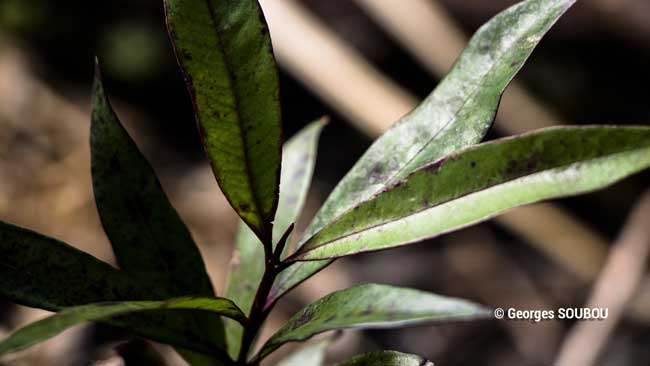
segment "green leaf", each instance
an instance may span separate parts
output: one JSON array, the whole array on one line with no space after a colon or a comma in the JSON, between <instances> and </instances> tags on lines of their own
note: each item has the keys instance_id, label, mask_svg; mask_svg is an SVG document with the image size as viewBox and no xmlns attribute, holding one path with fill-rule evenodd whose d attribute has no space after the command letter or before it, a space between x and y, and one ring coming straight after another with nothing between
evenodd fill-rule
<instances>
[{"instance_id":1,"label":"green leaf","mask_svg":"<svg viewBox=\"0 0 650 366\"><path fill-rule=\"evenodd\" d=\"M433 363L419 356L392 351L380 351L376 352L372 352L356 356L336 364L336 366L366 366L371 365L394 366L433 366Z\"/></svg>"},{"instance_id":2,"label":"green leaf","mask_svg":"<svg viewBox=\"0 0 650 366\"><path fill-rule=\"evenodd\" d=\"M328 120L325 116L306 126L284 144L283 150L282 167L280 185L280 195L277 212L274 220L273 241L275 245L291 224L297 220L307 197L315 165L319 137L322 130Z\"/></svg>"},{"instance_id":3,"label":"green leaf","mask_svg":"<svg viewBox=\"0 0 650 366\"><path fill-rule=\"evenodd\" d=\"M291 224L297 220L306 199L315 164L319 134L327 121L324 117L305 127L284 144L282 166L279 203L274 224L274 244L278 241ZM236 243L236 252L233 259L227 287L226 296L236 302L247 315L250 311L257 289L264 272L264 252L262 244L248 226L242 223L239 228ZM226 320L226 327L229 340L228 344L229 352L234 358L238 353L243 329L238 323Z\"/></svg>"},{"instance_id":4,"label":"green leaf","mask_svg":"<svg viewBox=\"0 0 650 366\"><path fill-rule=\"evenodd\" d=\"M263 358L287 342L303 341L317 334L330 330L346 328L391 328L437 321L460 320L488 317L492 314L484 308L464 300L445 297L416 290L373 284L367 284L332 293L307 306L290 318L288 322L270 338L262 348L256 359Z\"/></svg>"},{"instance_id":5,"label":"green leaf","mask_svg":"<svg viewBox=\"0 0 650 366\"><path fill-rule=\"evenodd\" d=\"M97 69L94 88L91 133L91 166L95 199L104 229L111 242L118 263L122 269L140 282L149 286L150 291L160 296L204 295L211 296L214 292L201 255L189 231L169 201L150 165L119 121L105 94L100 75Z\"/></svg>"},{"instance_id":6,"label":"green leaf","mask_svg":"<svg viewBox=\"0 0 650 366\"><path fill-rule=\"evenodd\" d=\"M213 313L228 317L246 323L246 318L239 308L230 300L221 298L200 298L188 297L164 301L114 302L92 304L69 308L49 317L31 324L14 332L0 344L0 355L19 351L53 337L71 327L86 321L93 321L105 319L116 316L141 312L180 310L200 311Z\"/></svg>"},{"instance_id":7,"label":"green leaf","mask_svg":"<svg viewBox=\"0 0 650 366\"><path fill-rule=\"evenodd\" d=\"M64 243L29 230L0 221L0 297L22 305L54 311L60 310L67 307L107 301L120 301L126 299L141 300L147 297L140 285L124 273L90 255ZM111 321L110 324L120 327L134 334L176 346L182 345L191 348L198 348L214 355L219 353L215 348L213 339L204 340L203 334L198 332L192 337L191 342L201 345L188 344L188 319L192 320L193 314L175 312L172 318L163 319L164 315L148 316L141 314ZM178 350L186 357L199 357L184 350Z\"/></svg>"},{"instance_id":8,"label":"green leaf","mask_svg":"<svg viewBox=\"0 0 650 366\"><path fill-rule=\"evenodd\" d=\"M477 143L484 137L494 118L500 97L507 85L522 66L542 37L575 0L528 0L515 5L500 13L478 30L450 72L418 107L400 120L371 146L329 196L306 231L302 243L343 213L393 183L400 180L419 167L463 147ZM278 298L295 286L332 262L322 261L294 265L282 274L273 291L274 297Z\"/></svg>"},{"instance_id":9,"label":"green leaf","mask_svg":"<svg viewBox=\"0 0 650 366\"><path fill-rule=\"evenodd\" d=\"M227 1L213 0L165 0L168 30L180 65L183 70L193 102L203 139L204 146L221 189L239 215L263 241L269 242L271 237L271 225L277 205L281 155L281 121L279 103L278 76L265 19L256 0Z\"/></svg>"},{"instance_id":10,"label":"green leaf","mask_svg":"<svg viewBox=\"0 0 650 366\"><path fill-rule=\"evenodd\" d=\"M304 345L278 363L278 366L324 366L326 351L332 340L332 337L328 337L324 339Z\"/></svg>"},{"instance_id":11,"label":"green leaf","mask_svg":"<svg viewBox=\"0 0 650 366\"><path fill-rule=\"evenodd\" d=\"M167 198L152 168L121 124L106 96L97 64L94 87L91 132L91 155L93 184L95 199L104 229L108 235L120 268L146 287L148 295L147 300L158 300L172 297L189 295L202 296L213 296L214 292L201 255L189 231ZM206 334L215 347L225 349L224 325L220 318L212 314L178 314L179 319L166 319L168 314L157 314L150 317L152 321L175 322L178 329L195 328L197 333Z\"/></svg>"},{"instance_id":12,"label":"green leaf","mask_svg":"<svg viewBox=\"0 0 650 366\"><path fill-rule=\"evenodd\" d=\"M24 305L54 311L63 307L95 302L121 300L125 298L141 299L141 290L137 284L127 276L111 266L86 253L64 243L29 230L0 221L0 297Z\"/></svg>"},{"instance_id":13,"label":"green leaf","mask_svg":"<svg viewBox=\"0 0 650 366\"><path fill-rule=\"evenodd\" d=\"M311 238L292 259L307 260L338 257L357 253L390 248L443 234L487 219L507 209L542 200L588 192L605 187L627 176L650 166L650 128L644 127L558 127L541 130L514 138L507 138L478 145L447 156L414 172L410 176L349 211Z\"/></svg>"},{"instance_id":14,"label":"green leaf","mask_svg":"<svg viewBox=\"0 0 650 366\"><path fill-rule=\"evenodd\" d=\"M226 297L232 299L242 310L245 314L249 314L259 285L263 276L265 268L264 259L264 251L262 244L248 226L241 222L236 238L236 247L230 265L230 271L227 283ZM231 357L237 357L240 349L243 332L243 328L239 323L227 320L225 320L225 324L227 335L227 344L228 352Z\"/></svg>"}]
</instances>

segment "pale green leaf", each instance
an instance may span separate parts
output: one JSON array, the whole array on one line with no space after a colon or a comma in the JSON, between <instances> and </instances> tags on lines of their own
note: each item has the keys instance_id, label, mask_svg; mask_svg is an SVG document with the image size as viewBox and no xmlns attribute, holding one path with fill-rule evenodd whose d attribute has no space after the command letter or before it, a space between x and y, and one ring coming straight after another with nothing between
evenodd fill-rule
<instances>
[{"instance_id":1,"label":"pale green leaf","mask_svg":"<svg viewBox=\"0 0 650 366\"><path fill-rule=\"evenodd\" d=\"M484 308L464 300L445 297L416 290L373 284L367 284L332 293L307 306L291 317L287 323L270 338L262 348L257 358L263 358L287 342L303 341L319 333L331 330L347 328L391 328L439 321L464 320L487 317L491 314Z\"/></svg>"},{"instance_id":2,"label":"pale green leaf","mask_svg":"<svg viewBox=\"0 0 650 366\"><path fill-rule=\"evenodd\" d=\"M326 120L323 118L311 123L286 142L283 148L282 166L279 203L274 224L274 244L278 241L291 224L297 220L305 201L313 173L316 158L318 139ZM249 313L256 291L264 272L264 252L262 244L246 224L241 223L238 230L236 242L236 250L231 265L231 270L229 275L226 296L236 302L245 313ZM226 326L229 337L228 346L231 356L235 357L239 351L240 342L242 334L242 327L238 323L226 320Z\"/></svg>"},{"instance_id":3,"label":"pale green leaf","mask_svg":"<svg viewBox=\"0 0 650 366\"><path fill-rule=\"evenodd\" d=\"M372 352L350 358L350 359L337 363L336 366L368 366L372 365L391 366L433 366L433 363L417 355L406 354L394 351L380 351L376 352Z\"/></svg>"},{"instance_id":4,"label":"pale green leaf","mask_svg":"<svg viewBox=\"0 0 650 366\"><path fill-rule=\"evenodd\" d=\"M422 166L458 149L478 142L484 137L494 118L502 92L527 59L542 37L575 0L527 0L511 7L496 16L477 31L450 72L421 104L398 122L372 145L332 192L308 228L301 244L341 214ZM295 264L282 274L273 289L273 301L332 262L330 261Z\"/></svg>"},{"instance_id":5,"label":"pale green leaf","mask_svg":"<svg viewBox=\"0 0 650 366\"><path fill-rule=\"evenodd\" d=\"M274 221L273 240L276 245L291 224L297 220L305 202L310 185L315 165L319 136L328 119L324 117L311 123L305 127L289 140L285 144L283 148L282 167L280 185L280 195L277 212Z\"/></svg>"},{"instance_id":6,"label":"pale green leaf","mask_svg":"<svg viewBox=\"0 0 650 366\"><path fill-rule=\"evenodd\" d=\"M279 362L278 361L278 366L324 366L326 351L331 342L331 337L327 337L327 338L304 345Z\"/></svg>"},{"instance_id":7,"label":"pale green leaf","mask_svg":"<svg viewBox=\"0 0 650 366\"><path fill-rule=\"evenodd\" d=\"M357 253L390 248L426 239L485 220L507 209L542 200L588 192L605 187L650 166L650 127L609 127L589 126L585 127L556 127L481 144L449 155L416 171L406 178L349 211L327 226L305 243L293 259L308 260L338 257Z\"/></svg>"}]
</instances>

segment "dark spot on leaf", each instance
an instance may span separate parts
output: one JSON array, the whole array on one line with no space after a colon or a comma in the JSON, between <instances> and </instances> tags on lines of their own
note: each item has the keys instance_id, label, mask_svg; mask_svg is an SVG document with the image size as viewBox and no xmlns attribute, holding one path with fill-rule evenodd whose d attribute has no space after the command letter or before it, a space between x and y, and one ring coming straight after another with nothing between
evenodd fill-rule
<instances>
[{"instance_id":1,"label":"dark spot on leaf","mask_svg":"<svg viewBox=\"0 0 650 366\"><path fill-rule=\"evenodd\" d=\"M373 166L374 167L370 170L368 179L371 184L375 182L379 182L384 180L384 167L382 163L378 163Z\"/></svg>"},{"instance_id":2,"label":"dark spot on leaf","mask_svg":"<svg viewBox=\"0 0 650 366\"><path fill-rule=\"evenodd\" d=\"M296 329L311 321L313 319L313 315L311 311L305 310L307 311L303 311L303 312L293 325L293 329Z\"/></svg>"}]
</instances>

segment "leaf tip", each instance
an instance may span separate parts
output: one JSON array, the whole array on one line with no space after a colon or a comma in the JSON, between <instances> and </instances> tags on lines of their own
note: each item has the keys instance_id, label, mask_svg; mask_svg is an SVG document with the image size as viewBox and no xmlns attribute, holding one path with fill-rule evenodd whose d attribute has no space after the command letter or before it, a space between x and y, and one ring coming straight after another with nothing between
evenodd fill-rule
<instances>
[{"instance_id":1,"label":"leaf tip","mask_svg":"<svg viewBox=\"0 0 650 366\"><path fill-rule=\"evenodd\" d=\"M94 56L94 72L92 90L92 99L93 109L95 109L97 103L101 103L105 100L105 96L103 82L102 77L101 64L99 58L96 56Z\"/></svg>"},{"instance_id":2,"label":"leaf tip","mask_svg":"<svg viewBox=\"0 0 650 366\"><path fill-rule=\"evenodd\" d=\"M328 115L323 115L325 116L320 117L317 122L321 127L324 127L330 123L331 119L332 118Z\"/></svg>"}]
</instances>

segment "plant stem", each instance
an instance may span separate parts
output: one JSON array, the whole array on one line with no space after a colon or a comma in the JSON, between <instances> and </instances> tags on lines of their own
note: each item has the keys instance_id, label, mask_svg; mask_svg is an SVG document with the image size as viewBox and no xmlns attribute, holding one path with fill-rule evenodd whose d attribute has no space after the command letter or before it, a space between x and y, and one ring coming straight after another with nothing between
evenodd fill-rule
<instances>
[{"instance_id":1,"label":"plant stem","mask_svg":"<svg viewBox=\"0 0 650 366\"><path fill-rule=\"evenodd\" d=\"M264 311L264 306L273 283L277 275L274 264L267 260L264 274L252 305L248 325L245 327L241 343L240 351L237 362L242 365L246 364L248 354L258 332L268 313L268 311Z\"/></svg>"},{"instance_id":2,"label":"plant stem","mask_svg":"<svg viewBox=\"0 0 650 366\"><path fill-rule=\"evenodd\" d=\"M238 356L237 363L241 365L245 365L247 361L247 356L264 321L272 309L272 307L266 307L266 301L272 288L274 282L278 274L288 267L287 263L281 261L281 255L291 232L294 228L291 224L278 243L274 253L273 248L272 241L264 245L265 253L265 270L251 307L249 322L245 327L241 343L240 351ZM259 364L259 362L255 362L253 365Z\"/></svg>"}]
</instances>

